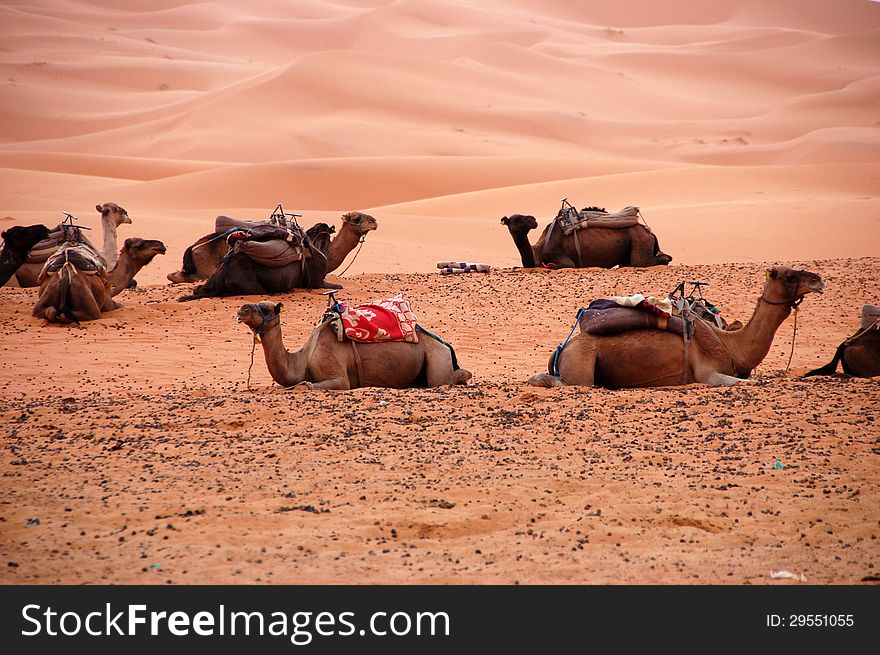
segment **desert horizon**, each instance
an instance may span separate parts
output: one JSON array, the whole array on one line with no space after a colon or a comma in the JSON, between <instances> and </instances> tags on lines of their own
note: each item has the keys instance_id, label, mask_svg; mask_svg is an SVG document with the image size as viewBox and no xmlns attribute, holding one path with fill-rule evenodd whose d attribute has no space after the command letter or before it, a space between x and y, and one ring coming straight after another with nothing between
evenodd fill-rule
<instances>
[{"instance_id":1,"label":"desert horizon","mask_svg":"<svg viewBox=\"0 0 880 655\"><path fill-rule=\"evenodd\" d=\"M866 0L557 1L287 0L258 7L243 0L163 0L144 10L121 0L37 0L0 5L0 229L40 223L53 228L70 211L100 244L100 203L119 203L132 219L118 228L118 246L130 237L161 240L168 250L136 275L138 286L117 296L123 307L79 326L60 327L31 316L39 289L0 288L0 409L4 442L0 552L6 560L0 583L258 583L797 584L768 574L788 569L814 585L876 582L879 484L877 378L797 377L831 360L837 345L856 331L861 305L880 301L880 4ZM272 382L258 345L247 389L252 338L234 316L240 305L267 300L285 303L282 331L289 351L300 347L327 303L318 290L176 302L194 286L167 284L189 244L213 231L216 215L265 220L279 202L306 227L359 210L379 222L346 272L327 275L345 302L366 302L402 292L420 319L450 341L473 378L467 386L437 389L286 392ZM826 285L781 326L753 380L728 389L694 385L654 389L536 388L526 385L570 330L577 310L594 298L635 293L666 294L682 280L701 280L726 319L749 321L768 267L778 264L813 271ZM565 198L577 207L638 208L672 264L647 268L526 270L501 217L533 214L542 230ZM440 276L436 264L448 260L489 264L492 272Z\"/></svg>"}]
</instances>

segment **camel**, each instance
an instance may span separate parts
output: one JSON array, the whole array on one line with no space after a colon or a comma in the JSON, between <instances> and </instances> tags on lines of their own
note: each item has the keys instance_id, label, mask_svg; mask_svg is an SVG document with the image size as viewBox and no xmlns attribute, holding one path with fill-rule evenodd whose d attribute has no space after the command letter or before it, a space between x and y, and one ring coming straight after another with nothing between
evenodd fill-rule
<instances>
[{"instance_id":1,"label":"camel","mask_svg":"<svg viewBox=\"0 0 880 655\"><path fill-rule=\"evenodd\" d=\"M102 205L96 205L96 210L102 215L103 247L99 250L80 234L79 238L103 258L108 269L112 269L115 265L118 257L117 230L119 225L132 222L126 210L115 203L109 202ZM35 287L40 285L38 278L45 262L50 256L59 249L64 242L62 237L63 231L59 225L50 236L33 247L27 260L18 270L15 276L18 287Z\"/></svg>"},{"instance_id":2,"label":"camel","mask_svg":"<svg viewBox=\"0 0 880 655\"><path fill-rule=\"evenodd\" d=\"M3 240L3 244L0 250L0 286L4 285L25 261L31 249L40 241L48 237L50 231L46 226L40 224L29 226L13 226L0 234Z\"/></svg>"},{"instance_id":3,"label":"camel","mask_svg":"<svg viewBox=\"0 0 880 655\"><path fill-rule=\"evenodd\" d=\"M161 241L138 238L128 238L125 242L113 270L108 273L97 253L84 244L67 243L48 260L40 278L41 285L39 297L33 312L35 317L61 323L80 322L99 319L102 313L123 307L112 298L127 288L133 277L157 255L166 253L166 248Z\"/></svg>"},{"instance_id":4,"label":"camel","mask_svg":"<svg viewBox=\"0 0 880 655\"><path fill-rule=\"evenodd\" d=\"M371 343L340 342L328 319L313 329L302 348L295 352L288 352L283 345L280 323L281 303L261 302L257 304L245 304L237 311L237 319L262 338L262 344L268 369L274 381L285 387L345 390L364 387L388 387L392 388L433 387L450 384L465 384L472 376L469 371L455 366L450 348L427 335L422 335L417 343L398 341Z\"/></svg>"},{"instance_id":5,"label":"camel","mask_svg":"<svg viewBox=\"0 0 880 655\"><path fill-rule=\"evenodd\" d=\"M181 270L167 275L167 279L173 283L195 282L206 279L213 274L221 260L230 251L227 242L215 232L200 238L184 252ZM368 232L377 229L378 223L374 217L360 212L350 212L342 215L342 226L337 234L331 241L327 255L328 263L328 274L339 268L348 254L363 240Z\"/></svg>"},{"instance_id":6,"label":"camel","mask_svg":"<svg viewBox=\"0 0 880 655\"><path fill-rule=\"evenodd\" d=\"M179 301L188 301L208 297L222 297L236 295L250 295L287 292L295 288L340 288L342 286L326 282L325 278L327 271L327 256L332 231L330 226L324 223L319 223L306 230L306 239L303 245L303 258L283 266L263 266L235 248L224 256L216 270L205 283L194 288L192 294L181 296Z\"/></svg>"},{"instance_id":7,"label":"camel","mask_svg":"<svg viewBox=\"0 0 880 655\"><path fill-rule=\"evenodd\" d=\"M548 268L577 268L588 267L611 268L618 266L644 267L670 264L672 257L660 251L657 238L646 226L638 224L623 228L591 227L577 230L568 236L559 228L553 229L556 218L546 227L537 242L533 245L528 242L528 232L539 227L535 216L514 214L502 217L501 223L507 226L521 257L523 267L530 268L541 266ZM604 213L602 209L590 207L582 211L596 211Z\"/></svg>"},{"instance_id":8,"label":"camel","mask_svg":"<svg viewBox=\"0 0 880 655\"><path fill-rule=\"evenodd\" d=\"M703 320L696 320L694 336L686 343L681 336L657 329L637 330L602 336L580 333L567 342L557 359L558 377L546 372L533 375L528 381L530 385L547 387L571 385L598 386L617 388L681 385L695 383L714 385L733 385L748 377L768 353L776 331L808 292L824 292L824 283L820 276L811 272L778 266L768 269L765 285L752 317L743 328L732 331L722 330ZM552 374L554 360L551 356L549 368Z\"/></svg>"},{"instance_id":9,"label":"camel","mask_svg":"<svg viewBox=\"0 0 880 655\"><path fill-rule=\"evenodd\" d=\"M804 377L819 375L832 375L836 372L838 365L842 362L844 373L851 376L860 377L871 377L880 376L880 307L867 304L862 307L862 319L860 329L854 334L839 345L832 360L829 364L806 373Z\"/></svg>"}]
</instances>

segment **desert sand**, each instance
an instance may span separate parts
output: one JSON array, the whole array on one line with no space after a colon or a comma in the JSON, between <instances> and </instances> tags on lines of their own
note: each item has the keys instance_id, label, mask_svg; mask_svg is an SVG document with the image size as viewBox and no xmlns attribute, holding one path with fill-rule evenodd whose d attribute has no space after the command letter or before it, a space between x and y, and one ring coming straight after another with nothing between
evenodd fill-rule
<instances>
[{"instance_id":1,"label":"desert sand","mask_svg":"<svg viewBox=\"0 0 880 655\"><path fill-rule=\"evenodd\" d=\"M133 218L118 234L163 240L169 250L137 275L139 286L116 297L125 307L79 327L59 327L31 317L37 289L0 288L0 583L644 583L797 584L769 574L784 569L817 584L876 582L880 573L879 380L798 377L831 359L836 345L856 330L860 305L880 299L880 4L858 0L679 0L610 2L313 0L266 3L162 1L146 11L121 0L39 0L0 7L0 226L59 223L64 209L97 229L96 203L118 202ZM403 292L423 323L452 342L474 379L465 387L402 391L289 392L272 384L258 346L247 389L252 339L234 312L253 296L177 303L193 285L167 285L187 245L211 230L216 214L263 219L279 201L306 226L358 209L380 221L341 282L340 299L363 302ZM684 279L710 282L706 293L728 319L749 319L766 269L775 262L822 274L827 293L807 297L800 309L791 368L786 374L795 318L785 322L753 380L733 388L687 387L637 390L537 389L525 385L571 328L576 311L594 297L639 292L663 294ZM543 228L565 196L577 206L638 207L674 263L649 269L523 270L501 216L533 213ZM273 296L285 305L282 328L288 349L299 348L326 303L317 290ZM439 276L437 260L488 262L489 274Z\"/></svg>"}]
</instances>

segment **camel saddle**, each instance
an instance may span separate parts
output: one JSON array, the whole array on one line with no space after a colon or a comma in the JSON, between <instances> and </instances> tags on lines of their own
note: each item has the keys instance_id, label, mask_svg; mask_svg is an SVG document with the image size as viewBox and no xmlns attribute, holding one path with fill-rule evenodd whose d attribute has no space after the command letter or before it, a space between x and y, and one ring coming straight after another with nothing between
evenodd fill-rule
<instances>
[{"instance_id":1,"label":"camel saddle","mask_svg":"<svg viewBox=\"0 0 880 655\"><path fill-rule=\"evenodd\" d=\"M693 336L694 328L693 321L687 321L678 316L673 316L646 303L631 307L623 306L612 300L606 299L598 299L591 302L589 306L578 313L578 324L582 332L594 335L609 335L634 330L657 329L671 332L689 339Z\"/></svg>"},{"instance_id":2,"label":"camel saddle","mask_svg":"<svg viewBox=\"0 0 880 655\"><path fill-rule=\"evenodd\" d=\"M78 243L86 245L96 252L98 250L85 237L82 233L81 229L70 229L66 230L60 222L56 227L52 229L47 237L35 244L28 254L25 263L30 264L34 264L43 263L64 244L69 243Z\"/></svg>"},{"instance_id":3,"label":"camel saddle","mask_svg":"<svg viewBox=\"0 0 880 655\"><path fill-rule=\"evenodd\" d=\"M270 223L263 222L247 228L235 229L227 236L227 241L231 246L231 251L241 252L263 267L278 267L285 266L311 256L310 250L305 245L306 236L301 229L298 233Z\"/></svg>"},{"instance_id":4,"label":"camel saddle","mask_svg":"<svg viewBox=\"0 0 880 655\"><path fill-rule=\"evenodd\" d=\"M102 257L89 246L81 243L66 242L53 254L47 259L36 281L41 284L47 277L56 274L65 267L72 267L75 274L99 275L106 276L107 272L106 265Z\"/></svg>"},{"instance_id":5,"label":"camel saddle","mask_svg":"<svg viewBox=\"0 0 880 655\"><path fill-rule=\"evenodd\" d=\"M564 234L568 235L578 230L590 228L625 229L639 224L640 214L639 206L628 206L615 213L607 213L596 211L578 211L576 220L568 213L563 213L555 218Z\"/></svg>"},{"instance_id":6,"label":"camel saddle","mask_svg":"<svg viewBox=\"0 0 880 655\"><path fill-rule=\"evenodd\" d=\"M864 304L862 308L860 318L860 330L866 330L877 325L880 320L880 306L868 304Z\"/></svg>"},{"instance_id":7,"label":"camel saddle","mask_svg":"<svg viewBox=\"0 0 880 655\"><path fill-rule=\"evenodd\" d=\"M338 302L327 310L322 321L329 318L339 341L349 340L364 343L399 341L418 343L417 328L417 320L410 303L400 293L393 297L353 307Z\"/></svg>"}]
</instances>

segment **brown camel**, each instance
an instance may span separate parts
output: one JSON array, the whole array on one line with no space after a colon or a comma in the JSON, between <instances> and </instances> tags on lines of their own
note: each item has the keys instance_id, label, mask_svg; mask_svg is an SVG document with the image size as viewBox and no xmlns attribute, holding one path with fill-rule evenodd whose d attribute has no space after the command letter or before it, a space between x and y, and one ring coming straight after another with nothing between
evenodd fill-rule
<instances>
[{"instance_id":1,"label":"brown camel","mask_svg":"<svg viewBox=\"0 0 880 655\"><path fill-rule=\"evenodd\" d=\"M3 240L2 248L0 248L0 286L6 283L16 272L25 261L31 249L40 241L48 237L50 231L46 226L39 224L30 226L13 226L0 234Z\"/></svg>"},{"instance_id":2,"label":"brown camel","mask_svg":"<svg viewBox=\"0 0 880 655\"><path fill-rule=\"evenodd\" d=\"M226 239L215 232L199 239L184 251L182 269L167 275L168 280L174 283L195 282L208 278L213 274L221 260L230 251ZM377 229L378 223L374 217L360 212L351 212L342 215L342 226L337 234L331 241L327 255L328 261L328 274L338 269L346 257L365 237L368 232ZM331 226L331 233L336 230ZM260 222L253 222L254 226Z\"/></svg>"},{"instance_id":3,"label":"brown camel","mask_svg":"<svg viewBox=\"0 0 880 655\"><path fill-rule=\"evenodd\" d=\"M543 373L532 376L528 382L535 386L593 385L611 388L663 386L703 383L714 385L731 385L747 378L769 351L775 332L806 294L812 292L823 293L824 281L815 273L778 266L768 270L766 282L752 317L743 328L733 331L720 330L704 320L696 320L694 337L686 342L680 336L661 330L638 330L603 336L580 333L567 343L557 359L559 376ZM550 369L552 373L554 360L551 356Z\"/></svg>"},{"instance_id":4,"label":"brown camel","mask_svg":"<svg viewBox=\"0 0 880 655\"><path fill-rule=\"evenodd\" d=\"M528 233L539 226L534 216L515 214L501 218L501 223L507 226L521 257L523 267L570 268L592 267L609 268L616 266L644 267L667 264L672 261L672 257L660 251L656 236L645 225L637 224L623 228L590 227L577 230L568 235L552 220L534 246L528 242ZM602 211L597 208L588 208L584 210Z\"/></svg>"},{"instance_id":5,"label":"brown camel","mask_svg":"<svg viewBox=\"0 0 880 655\"><path fill-rule=\"evenodd\" d=\"M862 318L860 330L839 345L831 362L824 366L806 373L804 377L818 375L832 375L836 372L838 364L842 362L844 373L851 376L860 377L871 377L880 376L880 307L867 304L862 307Z\"/></svg>"},{"instance_id":6,"label":"brown camel","mask_svg":"<svg viewBox=\"0 0 880 655\"><path fill-rule=\"evenodd\" d=\"M251 295L288 292L296 288L342 288L325 280L327 269L327 256L331 235L331 226L324 223L318 223L305 232L307 238L303 245L303 258L283 266L264 266L256 262L238 249L234 249L224 256L216 270L205 283L194 288L192 294L180 297L179 301L188 301L208 297L222 297L236 295Z\"/></svg>"},{"instance_id":7,"label":"brown camel","mask_svg":"<svg viewBox=\"0 0 880 655\"><path fill-rule=\"evenodd\" d=\"M80 233L80 239L103 258L108 269L112 269L115 265L118 257L117 230L119 225L132 222L126 210L115 203L109 202L102 205L96 205L96 210L102 215L103 246L99 251ZM48 238L35 245L32 249L26 261L16 272L15 279L19 287L34 287L40 285L38 278L45 262L55 252L59 249L64 242L63 230L59 224L52 232Z\"/></svg>"},{"instance_id":8,"label":"brown camel","mask_svg":"<svg viewBox=\"0 0 880 655\"><path fill-rule=\"evenodd\" d=\"M123 306L111 298L126 289L134 276L157 255L166 253L166 249L162 241L128 238L120 252L115 268L108 273L100 257L90 248L83 244L67 244L49 258L40 277L41 286L38 300L33 312L34 317L44 318L51 322L68 323L99 319L102 313L117 309Z\"/></svg>"},{"instance_id":9,"label":"brown camel","mask_svg":"<svg viewBox=\"0 0 880 655\"><path fill-rule=\"evenodd\" d=\"M238 321L245 324L257 335L261 336L266 363L273 380L284 387L299 386L311 389L332 389L345 390L363 387L388 387L392 388L433 387L450 384L465 384L471 377L470 371L453 366L453 352L445 345L426 335L421 335L417 343L402 342L358 343L347 341L340 342L327 320L314 328L299 351L289 352L284 348L280 325L281 303L262 302L257 304L245 304L237 312Z\"/></svg>"}]
</instances>

